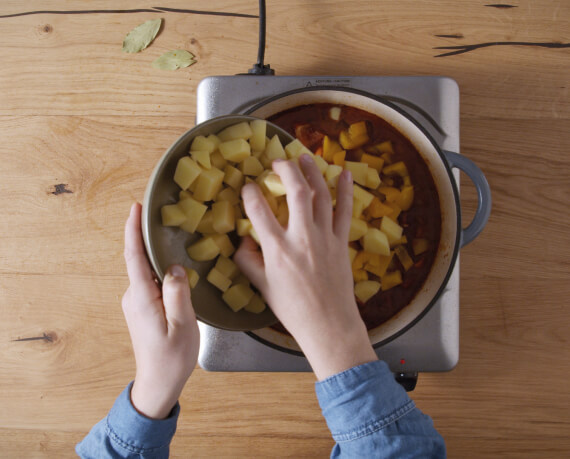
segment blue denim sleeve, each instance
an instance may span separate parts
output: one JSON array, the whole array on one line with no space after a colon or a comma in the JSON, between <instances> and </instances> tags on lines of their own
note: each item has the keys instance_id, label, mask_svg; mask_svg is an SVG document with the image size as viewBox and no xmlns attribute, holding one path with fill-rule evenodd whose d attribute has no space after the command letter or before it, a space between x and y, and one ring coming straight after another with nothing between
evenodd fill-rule
<instances>
[{"instance_id":1,"label":"blue denim sleeve","mask_svg":"<svg viewBox=\"0 0 570 459\"><path fill-rule=\"evenodd\" d=\"M136 411L130 400L131 382L120 395L115 402L107 417L94 426L90 432L76 447L76 453L83 459L100 458L121 458L156 459L169 458L169 446L176 430L176 426L180 408L178 402L167 418L163 420L153 420L142 415Z\"/></svg>"},{"instance_id":2,"label":"blue denim sleeve","mask_svg":"<svg viewBox=\"0 0 570 459\"><path fill-rule=\"evenodd\" d=\"M434 428L432 420L418 409L402 387L396 382L386 363L381 361L375 361L352 368L316 383L316 392L322 411L336 444L331 453L331 458L446 458L446 452L444 440Z\"/></svg>"}]
</instances>

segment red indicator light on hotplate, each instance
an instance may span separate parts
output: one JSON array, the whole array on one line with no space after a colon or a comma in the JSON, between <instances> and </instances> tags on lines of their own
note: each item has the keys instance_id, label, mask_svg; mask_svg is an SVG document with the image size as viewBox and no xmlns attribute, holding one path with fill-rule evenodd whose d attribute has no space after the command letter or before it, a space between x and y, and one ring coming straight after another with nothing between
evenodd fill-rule
<instances>
[{"instance_id":1,"label":"red indicator light on hotplate","mask_svg":"<svg viewBox=\"0 0 570 459\"><path fill-rule=\"evenodd\" d=\"M405 359L401 359L400 362L401 365L404 365L406 363Z\"/></svg>"}]
</instances>

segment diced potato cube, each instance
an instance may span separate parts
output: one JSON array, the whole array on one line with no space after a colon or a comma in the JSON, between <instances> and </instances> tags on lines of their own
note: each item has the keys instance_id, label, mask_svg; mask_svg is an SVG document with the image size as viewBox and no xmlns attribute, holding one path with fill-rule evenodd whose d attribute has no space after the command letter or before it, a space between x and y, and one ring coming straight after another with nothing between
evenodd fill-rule
<instances>
[{"instance_id":1,"label":"diced potato cube","mask_svg":"<svg viewBox=\"0 0 570 459\"><path fill-rule=\"evenodd\" d=\"M325 136L323 140L323 159L329 163L332 163L333 161L334 154L343 150L343 149L339 143L333 140L329 136Z\"/></svg>"},{"instance_id":2,"label":"diced potato cube","mask_svg":"<svg viewBox=\"0 0 570 459\"><path fill-rule=\"evenodd\" d=\"M367 133L366 122L362 121L350 125L348 131L341 131L339 138L340 143L344 149L354 149L360 147L370 140Z\"/></svg>"},{"instance_id":3,"label":"diced potato cube","mask_svg":"<svg viewBox=\"0 0 570 459\"><path fill-rule=\"evenodd\" d=\"M426 252L429 248L429 243L427 239L421 238L416 238L412 240L412 245L413 251L415 255L419 255L422 253Z\"/></svg>"},{"instance_id":4,"label":"diced potato cube","mask_svg":"<svg viewBox=\"0 0 570 459\"><path fill-rule=\"evenodd\" d=\"M252 156L249 156L243 160L240 164L240 169L242 174L252 176L258 176L264 171L264 167L258 159Z\"/></svg>"},{"instance_id":5,"label":"diced potato cube","mask_svg":"<svg viewBox=\"0 0 570 459\"><path fill-rule=\"evenodd\" d=\"M381 286L379 282L375 281L370 281L361 281L356 283L354 287L355 296L363 303L365 303L371 298L379 291Z\"/></svg>"},{"instance_id":6,"label":"diced potato cube","mask_svg":"<svg viewBox=\"0 0 570 459\"><path fill-rule=\"evenodd\" d=\"M231 279L230 279L225 276L215 267L210 270L207 276L207 280L213 285L223 292L227 291L229 287L230 287L232 283Z\"/></svg>"},{"instance_id":7,"label":"diced potato cube","mask_svg":"<svg viewBox=\"0 0 570 459\"><path fill-rule=\"evenodd\" d=\"M254 294L250 301L249 302L244 308L245 310L249 312L258 314L262 312L266 309L266 305L262 298L257 294Z\"/></svg>"},{"instance_id":8,"label":"diced potato cube","mask_svg":"<svg viewBox=\"0 0 570 459\"><path fill-rule=\"evenodd\" d=\"M387 237L389 242L396 241L400 239L403 232L403 228L397 223L393 220L388 217L383 217L381 222L380 229Z\"/></svg>"},{"instance_id":9,"label":"diced potato cube","mask_svg":"<svg viewBox=\"0 0 570 459\"><path fill-rule=\"evenodd\" d=\"M357 240L364 236L368 230L368 226L366 221L360 219L352 218L351 219L349 234L349 239L348 237L349 242Z\"/></svg>"},{"instance_id":10,"label":"diced potato cube","mask_svg":"<svg viewBox=\"0 0 570 459\"><path fill-rule=\"evenodd\" d=\"M226 201L230 202L234 206L240 203L240 198L238 194L233 188L229 187L226 187L220 191L216 197L216 201Z\"/></svg>"},{"instance_id":11,"label":"diced potato cube","mask_svg":"<svg viewBox=\"0 0 570 459\"><path fill-rule=\"evenodd\" d=\"M333 155L333 163L336 165L343 167L345 166L345 162L346 152L347 151L343 150L339 152L338 152Z\"/></svg>"},{"instance_id":12,"label":"diced potato cube","mask_svg":"<svg viewBox=\"0 0 570 459\"><path fill-rule=\"evenodd\" d=\"M339 107L331 107L331 108L329 111L329 115L331 119L335 121L339 121L341 113L341 108Z\"/></svg>"},{"instance_id":13,"label":"diced potato cube","mask_svg":"<svg viewBox=\"0 0 570 459\"><path fill-rule=\"evenodd\" d=\"M269 142L266 147L264 152L265 156L269 162L269 164L276 159L287 159L287 156L279 138L277 135L274 135Z\"/></svg>"},{"instance_id":14,"label":"diced potato cube","mask_svg":"<svg viewBox=\"0 0 570 459\"><path fill-rule=\"evenodd\" d=\"M167 205L161 207L162 226L178 226L186 220L186 216L176 203L175 204Z\"/></svg>"},{"instance_id":15,"label":"diced potato cube","mask_svg":"<svg viewBox=\"0 0 570 459\"><path fill-rule=\"evenodd\" d=\"M338 183L339 177L343 170L341 166L330 164L325 171L325 179L329 188L336 188Z\"/></svg>"},{"instance_id":16,"label":"diced potato cube","mask_svg":"<svg viewBox=\"0 0 570 459\"><path fill-rule=\"evenodd\" d=\"M348 131L351 137L352 136L357 136L367 134L367 129L366 122L364 121L359 121L361 122L357 122L350 125Z\"/></svg>"},{"instance_id":17,"label":"diced potato cube","mask_svg":"<svg viewBox=\"0 0 570 459\"><path fill-rule=\"evenodd\" d=\"M230 257L235 251L235 248L231 242L227 234L214 234L210 236L214 241L219 248L220 254L226 257Z\"/></svg>"},{"instance_id":18,"label":"diced potato cube","mask_svg":"<svg viewBox=\"0 0 570 459\"><path fill-rule=\"evenodd\" d=\"M396 202L401 209L405 211L409 210L412 205L414 197L414 190L413 186L403 186L399 198Z\"/></svg>"},{"instance_id":19,"label":"diced potato cube","mask_svg":"<svg viewBox=\"0 0 570 459\"><path fill-rule=\"evenodd\" d=\"M214 150L216 150L221 142L221 141L218 136L215 135L215 134L211 134L207 136L207 139L214 144Z\"/></svg>"},{"instance_id":20,"label":"diced potato cube","mask_svg":"<svg viewBox=\"0 0 570 459\"><path fill-rule=\"evenodd\" d=\"M280 178L277 174L271 172L265 176L262 182L269 192L274 196L281 196L286 195L286 190Z\"/></svg>"},{"instance_id":21,"label":"diced potato cube","mask_svg":"<svg viewBox=\"0 0 570 459\"><path fill-rule=\"evenodd\" d=\"M189 191L185 190L181 190L179 193L179 201L181 201L185 199L192 198L192 194Z\"/></svg>"},{"instance_id":22,"label":"diced potato cube","mask_svg":"<svg viewBox=\"0 0 570 459\"><path fill-rule=\"evenodd\" d=\"M213 227L213 214L211 210L208 210L204 215L200 221L196 229L199 233L204 234L211 234L215 233L215 231Z\"/></svg>"},{"instance_id":23,"label":"diced potato cube","mask_svg":"<svg viewBox=\"0 0 570 459\"><path fill-rule=\"evenodd\" d=\"M359 282L368 280L368 273L363 269L359 269L357 270L353 270L353 276L354 282Z\"/></svg>"},{"instance_id":24,"label":"diced potato cube","mask_svg":"<svg viewBox=\"0 0 570 459\"><path fill-rule=\"evenodd\" d=\"M197 179L201 172L201 169L198 165L194 160L188 156L184 156L178 161L174 176L174 180L177 185L184 190L188 189L193 182Z\"/></svg>"},{"instance_id":25,"label":"diced potato cube","mask_svg":"<svg viewBox=\"0 0 570 459\"><path fill-rule=\"evenodd\" d=\"M229 279L233 279L241 273L239 269L233 260L224 256L220 255L216 261L215 268L222 274Z\"/></svg>"},{"instance_id":26,"label":"diced potato cube","mask_svg":"<svg viewBox=\"0 0 570 459\"><path fill-rule=\"evenodd\" d=\"M244 121L240 123L230 126L226 128L217 134L217 136L223 143L229 141L237 139L246 140L253 136L253 132L249 123Z\"/></svg>"},{"instance_id":27,"label":"diced potato cube","mask_svg":"<svg viewBox=\"0 0 570 459\"><path fill-rule=\"evenodd\" d=\"M382 153L393 154L394 152L393 148L392 143L391 141L386 141L379 144L375 145L375 148L378 153Z\"/></svg>"},{"instance_id":28,"label":"diced potato cube","mask_svg":"<svg viewBox=\"0 0 570 459\"><path fill-rule=\"evenodd\" d=\"M385 202L388 207L392 208L392 213L388 214L387 217L397 222L398 217L400 214L402 210L396 203L389 202Z\"/></svg>"},{"instance_id":29,"label":"diced potato cube","mask_svg":"<svg viewBox=\"0 0 570 459\"><path fill-rule=\"evenodd\" d=\"M213 227L216 232L221 234L229 232L234 230L235 226L235 210L234 206L228 201L220 201L213 203L212 207L213 219Z\"/></svg>"},{"instance_id":30,"label":"diced potato cube","mask_svg":"<svg viewBox=\"0 0 570 459\"><path fill-rule=\"evenodd\" d=\"M399 245L402 245L407 244L408 241L406 236L404 235L402 235L402 236L400 239L390 242L390 247L393 248Z\"/></svg>"},{"instance_id":31,"label":"diced potato cube","mask_svg":"<svg viewBox=\"0 0 570 459\"><path fill-rule=\"evenodd\" d=\"M359 250L361 251L358 251L352 262L352 269L355 270L362 269L366 261L368 260L369 254L363 250Z\"/></svg>"},{"instance_id":32,"label":"diced potato cube","mask_svg":"<svg viewBox=\"0 0 570 459\"><path fill-rule=\"evenodd\" d=\"M410 176L406 176L404 177L403 178L403 185L406 186L412 186L412 184Z\"/></svg>"},{"instance_id":33,"label":"diced potato cube","mask_svg":"<svg viewBox=\"0 0 570 459\"><path fill-rule=\"evenodd\" d=\"M217 144L213 138L207 138L204 136L196 136L192 142L190 150L193 151L195 150L200 151L205 151L211 154L215 150L219 142Z\"/></svg>"},{"instance_id":34,"label":"diced potato cube","mask_svg":"<svg viewBox=\"0 0 570 459\"><path fill-rule=\"evenodd\" d=\"M361 158L360 161L366 163L369 167L374 169L379 172L382 170L382 166L384 165L384 159L381 158L367 153L364 153Z\"/></svg>"},{"instance_id":35,"label":"diced potato cube","mask_svg":"<svg viewBox=\"0 0 570 459\"><path fill-rule=\"evenodd\" d=\"M378 171L369 167L367 170L366 185L365 184L366 187L371 189L375 189L381 184L381 180Z\"/></svg>"},{"instance_id":36,"label":"diced potato cube","mask_svg":"<svg viewBox=\"0 0 570 459\"><path fill-rule=\"evenodd\" d=\"M251 220L247 219L239 219L236 221L237 233L238 235L243 237L249 235L252 228Z\"/></svg>"},{"instance_id":37,"label":"diced potato cube","mask_svg":"<svg viewBox=\"0 0 570 459\"><path fill-rule=\"evenodd\" d=\"M236 191L240 189L243 184L244 180L244 176L240 170L234 167L229 164L228 163L224 169L224 174L223 181L230 186Z\"/></svg>"},{"instance_id":38,"label":"diced potato cube","mask_svg":"<svg viewBox=\"0 0 570 459\"><path fill-rule=\"evenodd\" d=\"M361 200L353 199L352 217L356 218L360 218L361 217L364 210L364 205Z\"/></svg>"},{"instance_id":39,"label":"diced potato cube","mask_svg":"<svg viewBox=\"0 0 570 459\"><path fill-rule=\"evenodd\" d=\"M368 165L365 163L349 161L345 161L344 168L352 173L353 181L361 185L366 186L367 182L367 173Z\"/></svg>"},{"instance_id":40,"label":"diced potato cube","mask_svg":"<svg viewBox=\"0 0 570 459\"><path fill-rule=\"evenodd\" d=\"M313 157L313 154L308 148L303 145L299 139L295 139L284 147L288 158L299 158L303 154L307 154Z\"/></svg>"},{"instance_id":41,"label":"diced potato cube","mask_svg":"<svg viewBox=\"0 0 570 459\"><path fill-rule=\"evenodd\" d=\"M195 287L197 284L199 280L199 274L194 269L186 267L184 267L188 280L189 285L191 289Z\"/></svg>"},{"instance_id":42,"label":"diced potato cube","mask_svg":"<svg viewBox=\"0 0 570 459\"><path fill-rule=\"evenodd\" d=\"M188 247L187 252L191 259L198 261L206 261L211 260L218 256L220 252L220 248L215 242L212 236L206 236L201 239Z\"/></svg>"},{"instance_id":43,"label":"diced potato cube","mask_svg":"<svg viewBox=\"0 0 570 459\"><path fill-rule=\"evenodd\" d=\"M398 175L402 177L408 176L409 174L406 166L404 162L400 161L393 164L384 167L382 172L386 175Z\"/></svg>"},{"instance_id":44,"label":"diced potato cube","mask_svg":"<svg viewBox=\"0 0 570 459\"><path fill-rule=\"evenodd\" d=\"M208 151L204 150L196 150L194 151L190 151L191 158L200 165L206 169L210 169L211 167L210 153Z\"/></svg>"},{"instance_id":45,"label":"diced potato cube","mask_svg":"<svg viewBox=\"0 0 570 459\"><path fill-rule=\"evenodd\" d=\"M400 197L400 192L397 188L384 186L380 186L377 190L381 193L386 197L386 201L389 202L397 202L397 201Z\"/></svg>"},{"instance_id":46,"label":"diced potato cube","mask_svg":"<svg viewBox=\"0 0 570 459\"><path fill-rule=\"evenodd\" d=\"M407 271L412 267L414 263L408 252L405 248L404 246L400 245L396 247L395 247L394 251L405 271Z\"/></svg>"},{"instance_id":47,"label":"diced potato cube","mask_svg":"<svg viewBox=\"0 0 570 459\"><path fill-rule=\"evenodd\" d=\"M328 164L322 157L318 156L314 156L313 158L317 166L322 174L325 174L326 169L328 168Z\"/></svg>"},{"instance_id":48,"label":"diced potato cube","mask_svg":"<svg viewBox=\"0 0 570 459\"><path fill-rule=\"evenodd\" d=\"M202 169L200 175L196 181L196 186L194 192L194 199L203 202L213 200L221 188L224 177L224 173L220 170L214 167L210 169Z\"/></svg>"},{"instance_id":49,"label":"diced potato cube","mask_svg":"<svg viewBox=\"0 0 570 459\"><path fill-rule=\"evenodd\" d=\"M244 284L235 284L230 287L222 296L223 299L234 312L238 311L247 305L251 300L255 293L251 288Z\"/></svg>"},{"instance_id":50,"label":"diced potato cube","mask_svg":"<svg viewBox=\"0 0 570 459\"><path fill-rule=\"evenodd\" d=\"M252 151L256 151L260 152L265 149L265 143L267 122L264 120L254 120L249 123L252 132L252 136L249 140Z\"/></svg>"},{"instance_id":51,"label":"diced potato cube","mask_svg":"<svg viewBox=\"0 0 570 459\"><path fill-rule=\"evenodd\" d=\"M381 277L381 285L382 291L388 290L402 283L402 277L400 271L395 271L387 273Z\"/></svg>"},{"instance_id":52,"label":"diced potato cube","mask_svg":"<svg viewBox=\"0 0 570 459\"><path fill-rule=\"evenodd\" d=\"M390 215L395 210L389 206L384 204L376 197L374 197L367 209L367 213L369 214L371 218L379 218Z\"/></svg>"},{"instance_id":53,"label":"diced potato cube","mask_svg":"<svg viewBox=\"0 0 570 459\"><path fill-rule=\"evenodd\" d=\"M380 278L385 274L392 260L393 256L393 252L391 252L389 256L379 256L375 264L371 262L365 264L364 269L369 272L376 275Z\"/></svg>"},{"instance_id":54,"label":"diced potato cube","mask_svg":"<svg viewBox=\"0 0 570 459\"><path fill-rule=\"evenodd\" d=\"M363 238L362 244L365 251L375 254L387 256L390 255L390 247L389 243L388 238L383 232L376 228L370 227L367 231Z\"/></svg>"},{"instance_id":55,"label":"diced potato cube","mask_svg":"<svg viewBox=\"0 0 570 459\"><path fill-rule=\"evenodd\" d=\"M226 167L227 162L223 157L219 151L216 151L210 155L210 159L211 165L221 170L222 170Z\"/></svg>"},{"instance_id":56,"label":"diced potato cube","mask_svg":"<svg viewBox=\"0 0 570 459\"><path fill-rule=\"evenodd\" d=\"M177 204L183 212L185 214L186 218L185 222L180 225L181 229L190 233L194 233L197 227L207 210L207 206L197 201L192 198L188 198L181 201Z\"/></svg>"},{"instance_id":57,"label":"diced potato cube","mask_svg":"<svg viewBox=\"0 0 570 459\"><path fill-rule=\"evenodd\" d=\"M272 168L272 164L273 160L269 158L266 154L262 154L259 158L259 160L265 169L268 170Z\"/></svg>"},{"instance_id":58,"label":"diced potato cube","mask_svg":"<svg viewBox=\"0 0 570 459\"><path fill-rule=\"evenodd\" d=\"M364 208L367 208L371 203L374 197L374 195L355 184L353 186L353 198L360 201L364 204Z\"/></svg>"},{"instance_id":59,"label":"diced potato cube","mask_svg":"<svg viewBox=\"0 0 570 459\"><path fill-rule=\"evenodd\" d=\"M224 159L228 161L239 162L243 161L246 158L251 155L251 148L249 144L246 140L242 139L236 139L221 143L218 148Z\"/></svg>"}]
</instances>

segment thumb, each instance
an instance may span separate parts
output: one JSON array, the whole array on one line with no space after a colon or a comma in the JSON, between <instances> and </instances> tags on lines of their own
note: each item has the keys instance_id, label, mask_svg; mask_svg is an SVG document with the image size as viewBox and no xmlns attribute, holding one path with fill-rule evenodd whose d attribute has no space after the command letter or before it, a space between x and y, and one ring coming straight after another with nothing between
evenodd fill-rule
<instances>
[{"instance_id":1,"label":"thumb","mask_svg":"<svg viewBox=\"0 0 570 459\"><path fill-rule=\"evenodd\" d=\"M251 237L247 236L242 238L240 246L234 255L233 259L240 269L259 290L263 293L265 292L266 282L265 267L263 257L258 245Z\"/></svg>"},{"instance_id":2,"label":"thumb","mask_svg":"<svg viewBox=\"0 0 570 459\"><path fill-rule=\"evenodd\" d=\"M163 292L163 300L167 322L169 324L185 324L196 320L193 308L191 303L190 290L186 273L183 267L179 265L172 265L168 270L163 282L162 290Z\"/></svg>"}]
</instances>

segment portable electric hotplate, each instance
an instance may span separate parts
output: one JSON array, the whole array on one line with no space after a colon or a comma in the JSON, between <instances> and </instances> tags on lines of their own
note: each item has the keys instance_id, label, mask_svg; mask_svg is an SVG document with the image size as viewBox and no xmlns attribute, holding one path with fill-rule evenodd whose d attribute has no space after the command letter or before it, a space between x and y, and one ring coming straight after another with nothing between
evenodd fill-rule
<instances>
[{"instance_id":1,"label":"portable electric hotplate","mask_svg":"<svg viewBox=\"0 0 570 459\"><path fill-rule=\"evenodd\" d=\"M296 89L310 87L343 87L355 89L380 97L394 104L417 120L432 137L442 150L459 152L459 89L454 80L443 77L387 77L377 76L330 77L250 75L208 77L199 84L197 96L197 123L202 122L214 117L234 113L242 113L263 100ZM412 327L394 339L376 348L377 357L387 362L397 380L410 390L415 386L418 372L450 371L456 365L459 355L459 258L444 290L437 301L422 319ZM203 369L211 371L242 371L297 372L311 370L308 361L302 356L264 341L254 332L237 332L218 329L200 322L201 340L199 363ZM454 170L455 180L459 186L459 172Z\"/></svg>"}]
</instances>

